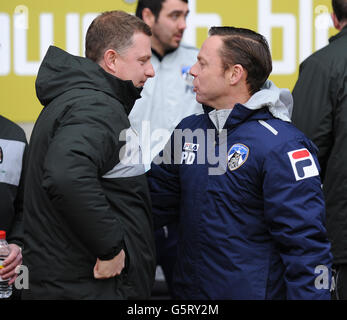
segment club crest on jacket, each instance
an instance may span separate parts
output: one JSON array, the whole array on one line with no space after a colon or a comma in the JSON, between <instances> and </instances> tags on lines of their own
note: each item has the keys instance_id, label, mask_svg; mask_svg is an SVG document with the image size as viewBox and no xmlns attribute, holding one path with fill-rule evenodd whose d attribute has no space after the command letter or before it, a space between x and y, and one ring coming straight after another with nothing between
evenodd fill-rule
<instances>
[{"instance_id":1,"label":"club crest on jacket","mask_svg":"<svg viewBox=\"0 0 347 320\"><path fill-rule=\"evenodd\" d=\"M246 146L242 144L234 144L231 148L228 153L228 167L230 171L233 171L239 168L247 161L249 153L249 148Z\"/></svg>"}]
</instances>

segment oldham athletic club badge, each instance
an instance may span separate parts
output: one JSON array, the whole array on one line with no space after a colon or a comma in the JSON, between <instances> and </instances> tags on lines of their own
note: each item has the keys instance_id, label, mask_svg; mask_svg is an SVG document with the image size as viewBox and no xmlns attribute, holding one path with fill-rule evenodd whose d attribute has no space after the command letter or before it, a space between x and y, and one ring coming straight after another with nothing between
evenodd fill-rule
<instances>
[{"instance_id":1,"label":"oldham athletic club badge","mask_svg":"<svg viewBox=\"0 0 347 320\"><path fill-rule=\"evenodd\" d=\"M239 168L247 161L249 153L249 148L246 146L242 144L237 144L233 145L228 153L228 167L230 171L233 171Z\"/></svg>"}]
</instances>

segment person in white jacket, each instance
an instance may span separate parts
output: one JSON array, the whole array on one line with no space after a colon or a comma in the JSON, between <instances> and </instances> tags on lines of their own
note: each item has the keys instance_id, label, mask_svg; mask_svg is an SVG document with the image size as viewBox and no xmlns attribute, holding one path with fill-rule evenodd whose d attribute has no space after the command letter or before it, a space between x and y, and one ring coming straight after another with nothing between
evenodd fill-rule
<instances>
[{"instance_id":1,"label":"person in white jacket","mask_svg":"<svg viewBox=\"0 0 347 320\"><path fill-rule=\"evenodd\" d=\"M156 76L146 82L141 94L142 98L137 101L129 116L130 124L137 133L143 156L142 161L148 171L153 159L164 147L178 123L184 118L193 114L202 112L202 106L196 101L193 89L192 78L189 73L191 66L195 64L197 60L198 49L181 43L186 26L186 18L189 13L188 0L139 0L136 11L136 16L144 20L152 28L152 55L151 62L154 68ZM167 283L169 291L171 293L171 276L176 257L177 231L177 224L171 224L156 231L157 257L158 264L162 267Z\"/></svg>"},{"instance_id":2,"label":"person in white jacket","mask_svg":"<svg viewBox=\"0 0 347 320\"><path fill-rule=\"evenodd\" d=\"M141 94L142 98L137 101L129 116L131 124L138 134L142 148L143 160L148 171L153 159L164 147L174 129L183 118L202 111L201 105L196 102L193 90L192 79L189 73L190 68L196 61L198 49L181 43L186 24L186 18L189 12L187 0L139 0L136 15L144 20L152 28L152 57L151 61L156 73L155 77L146 82Z\"/></svg>"}]
</instances>

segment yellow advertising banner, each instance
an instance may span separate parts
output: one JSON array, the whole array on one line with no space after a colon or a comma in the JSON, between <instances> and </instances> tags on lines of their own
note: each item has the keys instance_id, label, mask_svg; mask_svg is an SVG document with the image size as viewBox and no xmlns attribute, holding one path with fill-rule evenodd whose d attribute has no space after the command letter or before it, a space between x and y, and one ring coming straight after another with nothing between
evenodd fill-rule
<instances>
[{"instance_id":1,"label":"yellow advertising banner","mask_svg":"<svg viewBox=\"0 0 347 320\"><path fill-rule=\"evenodd\" d=\"M111 10L122 10L134 14L137 0L62 0L56 1L40 0L0 1L0 87L1 93L0 114L16 122L34 122L42 109L35 92L35 82L37 71L49 45L53 44L75 55L84 55L84 36L89 25L98 13ZM272 51L274 68L271 78L277 86L292 89L297 78L299 65L307 56L328 43L328 38L336 33L330 20L331 0L248 0L244 1L228 0L189 0L190 12L188 20L188 28L185 33L184 42L200 47L207 35L208 28L213 25L228 25L253 29L263 34L268 39Z\"/></svg>"}]
</instances>

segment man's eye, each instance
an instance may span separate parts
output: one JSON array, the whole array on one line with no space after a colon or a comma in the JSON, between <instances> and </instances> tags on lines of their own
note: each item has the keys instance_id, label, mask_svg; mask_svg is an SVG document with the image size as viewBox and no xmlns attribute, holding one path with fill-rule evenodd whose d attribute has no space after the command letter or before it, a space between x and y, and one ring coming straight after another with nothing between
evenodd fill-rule
<instances>
[{"instance_id":1,"label":"man's eye","mask_svg":"<svg viewBox=\"0 0 347 320\"><path fill-rule=\"evenodd\" d=\"M176 20L181 16L178 14L174 14L170 17L174 20Z\"/></svg>"},{"instance_id":2,"label":"man's eye","mask_svg":"<svg viewBox=\"0 0 347 320\"><path fill-rule=\"evenodd\" d=\"M141 65L145 64L148 60L146 59L143 59L139 60L139 61Z\"/></svg>"}]
</instances>

